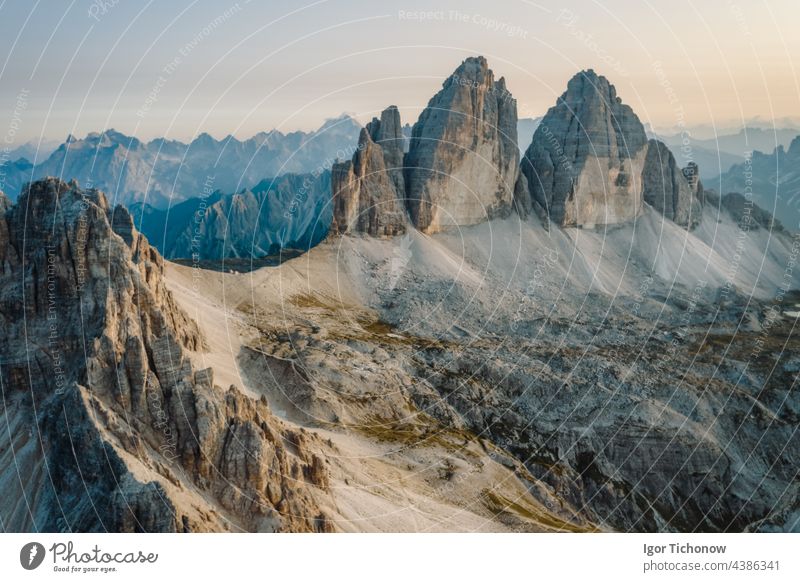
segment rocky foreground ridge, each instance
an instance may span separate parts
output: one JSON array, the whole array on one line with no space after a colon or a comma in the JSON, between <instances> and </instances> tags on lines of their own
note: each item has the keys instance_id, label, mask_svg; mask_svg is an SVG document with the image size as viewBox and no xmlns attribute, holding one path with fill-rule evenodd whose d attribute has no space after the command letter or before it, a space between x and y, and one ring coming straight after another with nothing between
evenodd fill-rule
<instances>
[{"instance_id":1,"label":"rocky foreground ridge","mask_svg":"<svg viewBox=\"0 0 800 582\"><path fill-rule=\"evenodd\" d=\"M279 316L285 296L235 280L230 284L234 299L203 286L203 282L223 274L169 265L137 230L127 209L110 207L104 194L51 178L29 184L16 205L0 195L0 384L3 390L0 405L0 517L4 531L114 532L448 530L531 531L592 530L598 527L563 503L518 462L492 450L491 442L421 414L411 427L394 427L416 404L406 390L383 396L373 405L351 400L328 423L287 417L285 398L300 387L324 396L328 386L338 392L369 384L348 382L351 348L322 340L332 360L316 358L332 373L329 383L311 383L303 362L286 353L287 321ZM505 499L513 499L526 510L496 521ZM468 467L470 479L449 484L455 467ZM300 296L291 298L300 319L308 314ZM346 318L317 333L336 335L336 327L347 329ZM204 306L192 319L183 308L187 302ZM395 433L408 439L408 448L392 445ZM282 272L265 268L258 276ZM235 374L224 362L235 361Z\"/></svg>"},{"instance_id":2,"label":"rocky foreground ridge","mask_svg":"<svg viewBox=\"0 0 800 582\"><path fill-rule=\"evenodd\" d=\"M272 415L264 400L253 400L235 387L215 386L213 370L195 368L186 353L205 349L205 338L164 286L164 260L134 228L130 215L123 207L111 208L103 194L50 178L27 186L15 207L0 196L0 338L3 430L0 439L4 500L2 504L3 529L13 531L190 531L201 530L322 531L330 528L315 499L328 487L324 461L305 446L310 435L288 429Z\"/></svg>"}]
</instances>

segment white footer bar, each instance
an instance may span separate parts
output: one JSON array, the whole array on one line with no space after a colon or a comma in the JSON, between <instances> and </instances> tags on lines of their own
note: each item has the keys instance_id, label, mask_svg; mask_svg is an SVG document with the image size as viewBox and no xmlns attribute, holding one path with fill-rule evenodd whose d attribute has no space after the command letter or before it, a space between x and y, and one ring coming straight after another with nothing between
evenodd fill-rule
<instances>
[{"instance_id":1,"label":"white footer bar","mask_svg":"<svg viewBox=\"0 0 800 582\"><path fill-rule=\"evenodd\" d=\"M750 580L759 581L800 580L800 534L278 534L189 534L161 535L113 534L4 534L0 536L0 570L3 580L107 580L120 581L165 580L169 576L182 576L181 580L249 581L254 580L314 580L358 582L408 581L603 580Z\"/></svg>"}]
</instances>

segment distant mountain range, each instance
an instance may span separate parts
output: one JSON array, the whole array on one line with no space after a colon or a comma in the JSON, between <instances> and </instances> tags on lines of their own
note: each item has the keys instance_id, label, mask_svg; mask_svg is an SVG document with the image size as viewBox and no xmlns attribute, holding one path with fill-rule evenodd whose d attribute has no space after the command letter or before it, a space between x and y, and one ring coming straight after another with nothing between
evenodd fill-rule
<instances>
[{"instance_id":1,"label":"distant mountain range","mask_svg":"<svg viewBox=\"0 0 800 582\"><path fill-rule=\"evenodd\" d=\"M736 133L727 133L710 138L686 138L680 134L657 137L667 144L682 165L692 161L698 164L700 178L708 183L708 186L718 188L718 184L711 183L712 179L726 172L734 165L744 161L746 152L756 151L771 152L778 146L788 147L792 140L800 134L800 128L769 129L761 128L742 129Z\"/></svg>"},{"instance_id":2,"label":"distant mountain range","mask_svg":"<svg viewBox=\"0 0 800 582\"><path fill-rule=\"evenodd\" d=\"M205 132L189 143L159 138L146 143L111 129L100 133L91 133L81 140L70 136L43 161L35 166L25 159L12 159L10 154L0 168L3 191L14 201L24 183L46 176L54 176L69 180L76 179L81 186L101 189L106 192L113 203L127 205L142 203L161 209L211 190L234 192L253 187L265 178L290 173L322 173L338 158L350 158L357 140L361 125L347 114L327 121L316 131L283 133L279 131L262 132L244 141L231 136L217 140Z\"/></svg>"},{"instance_id":3,"label":"distant mountain range","mask_svg":"<svg viewBox=\"0 0 800 582\"><path fill-rule=\"evenodd\" d=\"M14 161L24 158L29 161L34 160L40 161L46 158L62 144L57 140L41 140L32 139L8 151L6 159Z\"/></svg>"},{"instance_id":4,"label":"distant mountain range","mask_svg":"<svg viewBox=\"0 0 800 582\"><path fill-rule=\"evenodd\" d=\"M786 227L794 231L800 230L800 136L796 136L791 142L787 149L781 144L769 154L758 151L754 152L751 159L735 165L715 180L723 193L733 192L746 193L752 188L754 202L770 212Z\"/></svg>"},{"instance_id":5,"label":"distant mountain range","mask_svg":"<svg viewBox=\"0 0 800 582\"><path fill-rule=\"evenodd\" d=\"M81 185L106 191L113 203L128 207L137 226L168 259L189 258L209 259L261 257L286 248L309 249L326 236L333 215L330 169L336 160L349 159L356 149L361 124L345 113L310 132L262 132L244 141L231 136L218 141L205 132L189 143L159 138L146 143L113 130L88 134L83 140L71 136L63 143L30 141L0 157L0 188L14 201L25 183L49 175L78 180ZM793 230L800 219L800 177L791 169L800 164L800 144L785 150L799 130L754 128L710 139L685 139L680 135L661 137L679 165L695 162L706 186L722 192L744 192L743 167L745 151L759 150L753 157L755 199L762 207L772 210ZM516 121L517 143L522 154L529 145L543 118L523 118ZM413 127L407 123L400 127L403 153L408 151ZM774 150L776 142L780 148L771 154L760 153ZM34 166L30 158L44 160Z\"/></svg>"},{"instance_id":6,"label":"distant mountain range","mask_svg":"<svg viewBox=\"0 0 800 582\"><path fill-rule=\"evenodd\" d=\"M165 257L201 260L217 260L225 258L255 258L275 254L284 248L308 249L318 244L328 232L332 216L330 170L317 174L285 174L277 178L264 180L252 188L228 195L217 190L206 197L194 197L164 210L142 203L133 204L129 208L134 224L161 252Z\"/></svg>"}]
</instances>

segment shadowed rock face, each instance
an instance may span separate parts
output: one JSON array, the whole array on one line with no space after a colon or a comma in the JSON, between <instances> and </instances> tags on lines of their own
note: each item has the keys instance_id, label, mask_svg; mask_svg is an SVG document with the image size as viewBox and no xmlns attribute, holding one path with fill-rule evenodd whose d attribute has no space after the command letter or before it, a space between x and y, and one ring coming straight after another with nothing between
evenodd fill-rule
<instances>
[{"instance_id":1,"label":"shadowed rock face","mask_svg":"<svg viewBox=\"0 0 800 582\"><path fill-rule=\"evenodd\" d=\"M335 164L332 169L331 182L333 193L333 220L331 231L338 234L349 232L365 233L374 236L390 236L405 233L407 221L403 200L404 196L403 159L403 137L399 113L396 107L392 106L382 112L381 119L374 118L361 132L357 149L351 161Z\"/></svg>"},{"instance_id":2,"label":"shadowed rock face","mask_svg":"<svg viewBox=\"0 0 800 582\"><path fill-rule=\"evenodd\" d=\"M642 174L643 194L644 201L652 206L667 218L682 226L693 227L699 223L702 211L702 202L697 196L702 186L697 177L696 166L680 170L672 153L665 144L657 140L649 140Z\"/></svg>"},{"instance_id":3,"label":"shadowed rock face","mask_svg":"<svg viewBox=\"0 0 800 582\"><path fill-rule=\"evenodd\" d=\"M526 179L531 197L525 199L523 186L517 185L517 208L523 216L533 211L560 226L589 226L630 222L640 214L644 203L648 203L666 217L682 226L693 227L699 221L702 208L702 186L697 178L697 166L681 171L667 146L657 140L648 140L641 122L630 107L622 103L613 85L591 69L580 73L570 80L566 91L548 112L537 129L521 163L521 176Z\"/></svg>"},{"instance_id":4,"label":"shadowed rock face","mask_svg":"<svg viewBox=\"0 0 800 582\"><path fill-rule=\"evenodd\" d=\"M625 222L636 217L643 208L640 177L645 157L647 140L644 128L635 113L617 97L616 90L605 78L588 69L578 74L569 81L566 91L548 111L537 129L521 164L521 170L527 179L533 204L542 208L553 222L561 226L576 226Z\"/></svg>"},{"instance_id":5,"label":"shadowed rock face","mask_svg":"<svg viewBox=\"0 0 800 582\"><path fill-rule=\"evenodd\" d=\"M494 82L494 76L483 57L473 57L465 60L444 83L442 90L433 97L414 126L409 150L405 158L405 172L407 203L412 222L421 231L431 233L454 227L476 224L510 212L519 165L516 101L506 88L504 78Z\"/></svg>"},{"instance_id":6,"label":"shadowed rock face","mask_svg":"<svg viewBox=\"0 0 800 582\"><path fill-rule=\"evenodd\" d=\"M129 208L136 226L167 259L219 260L230 258L256 259L280 253L282 249L306 249L315 246L327 235L331 222L330 171L320 169L310 174L284 174L278 177L265 179L251 189L228 194L217 191L198 198L192 198L163 211L140 203Z\"/></svg>"},{"instance_id":7,"label":"shadowed rock face","mask_svg":"<svg viewBox=\"0 0 800 582\"><path fill-rule=\"evenodd\" d=\"M0 316L5 333L0 334L1 376L4 392L0 451L15 450L16 462L4 462L0 482L10 499L27 500L13 508L2 505L4 530L77 531L315 530L328 528L311 492L326 487L320 460L307 451L305 434L294 434L273 417L265 401L253 400L232 386L226 390L214 385L213 371L194 369L187 352L203 350L206 343L196 325L175 302L163 279L164 260L136 230L125 208L110 209L104 194L50 178L29 185L15 207L0 201ZM284 445L285 439L294 442L291 453Z\"/></svg>"}]
</instances>

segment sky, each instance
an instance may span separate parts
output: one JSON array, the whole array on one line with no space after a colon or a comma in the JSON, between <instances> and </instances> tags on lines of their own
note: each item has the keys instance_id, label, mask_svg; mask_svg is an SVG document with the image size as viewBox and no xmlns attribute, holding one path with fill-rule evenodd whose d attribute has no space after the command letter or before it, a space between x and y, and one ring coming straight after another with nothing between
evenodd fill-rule
<instances>
[{"instance_id":1,"label":"sky","mask_svg":"<svg viewBox=\"0 0 800 582\"><path fill-rule=\"evenodd\" d=\"M800 34L800 3L795 0L550 1L546 0L376 1L315 0L274 1L126 0L60 1L0 0L0 139L17 145L32 139L61 140L111 128L145 140L159 136L187 140L204 131L218 138L233 134L244 139L262 130L309 130L346 111L364 122L390 104L398 105L404 122L413 122L447 76L468 56L482 54L518 101L519 117L541 117L563 91L570 76L588 67L607 77L644 122L664 134L700 126L727 129L754 123L800 126Z\"/></svg>"}]
</instances>

